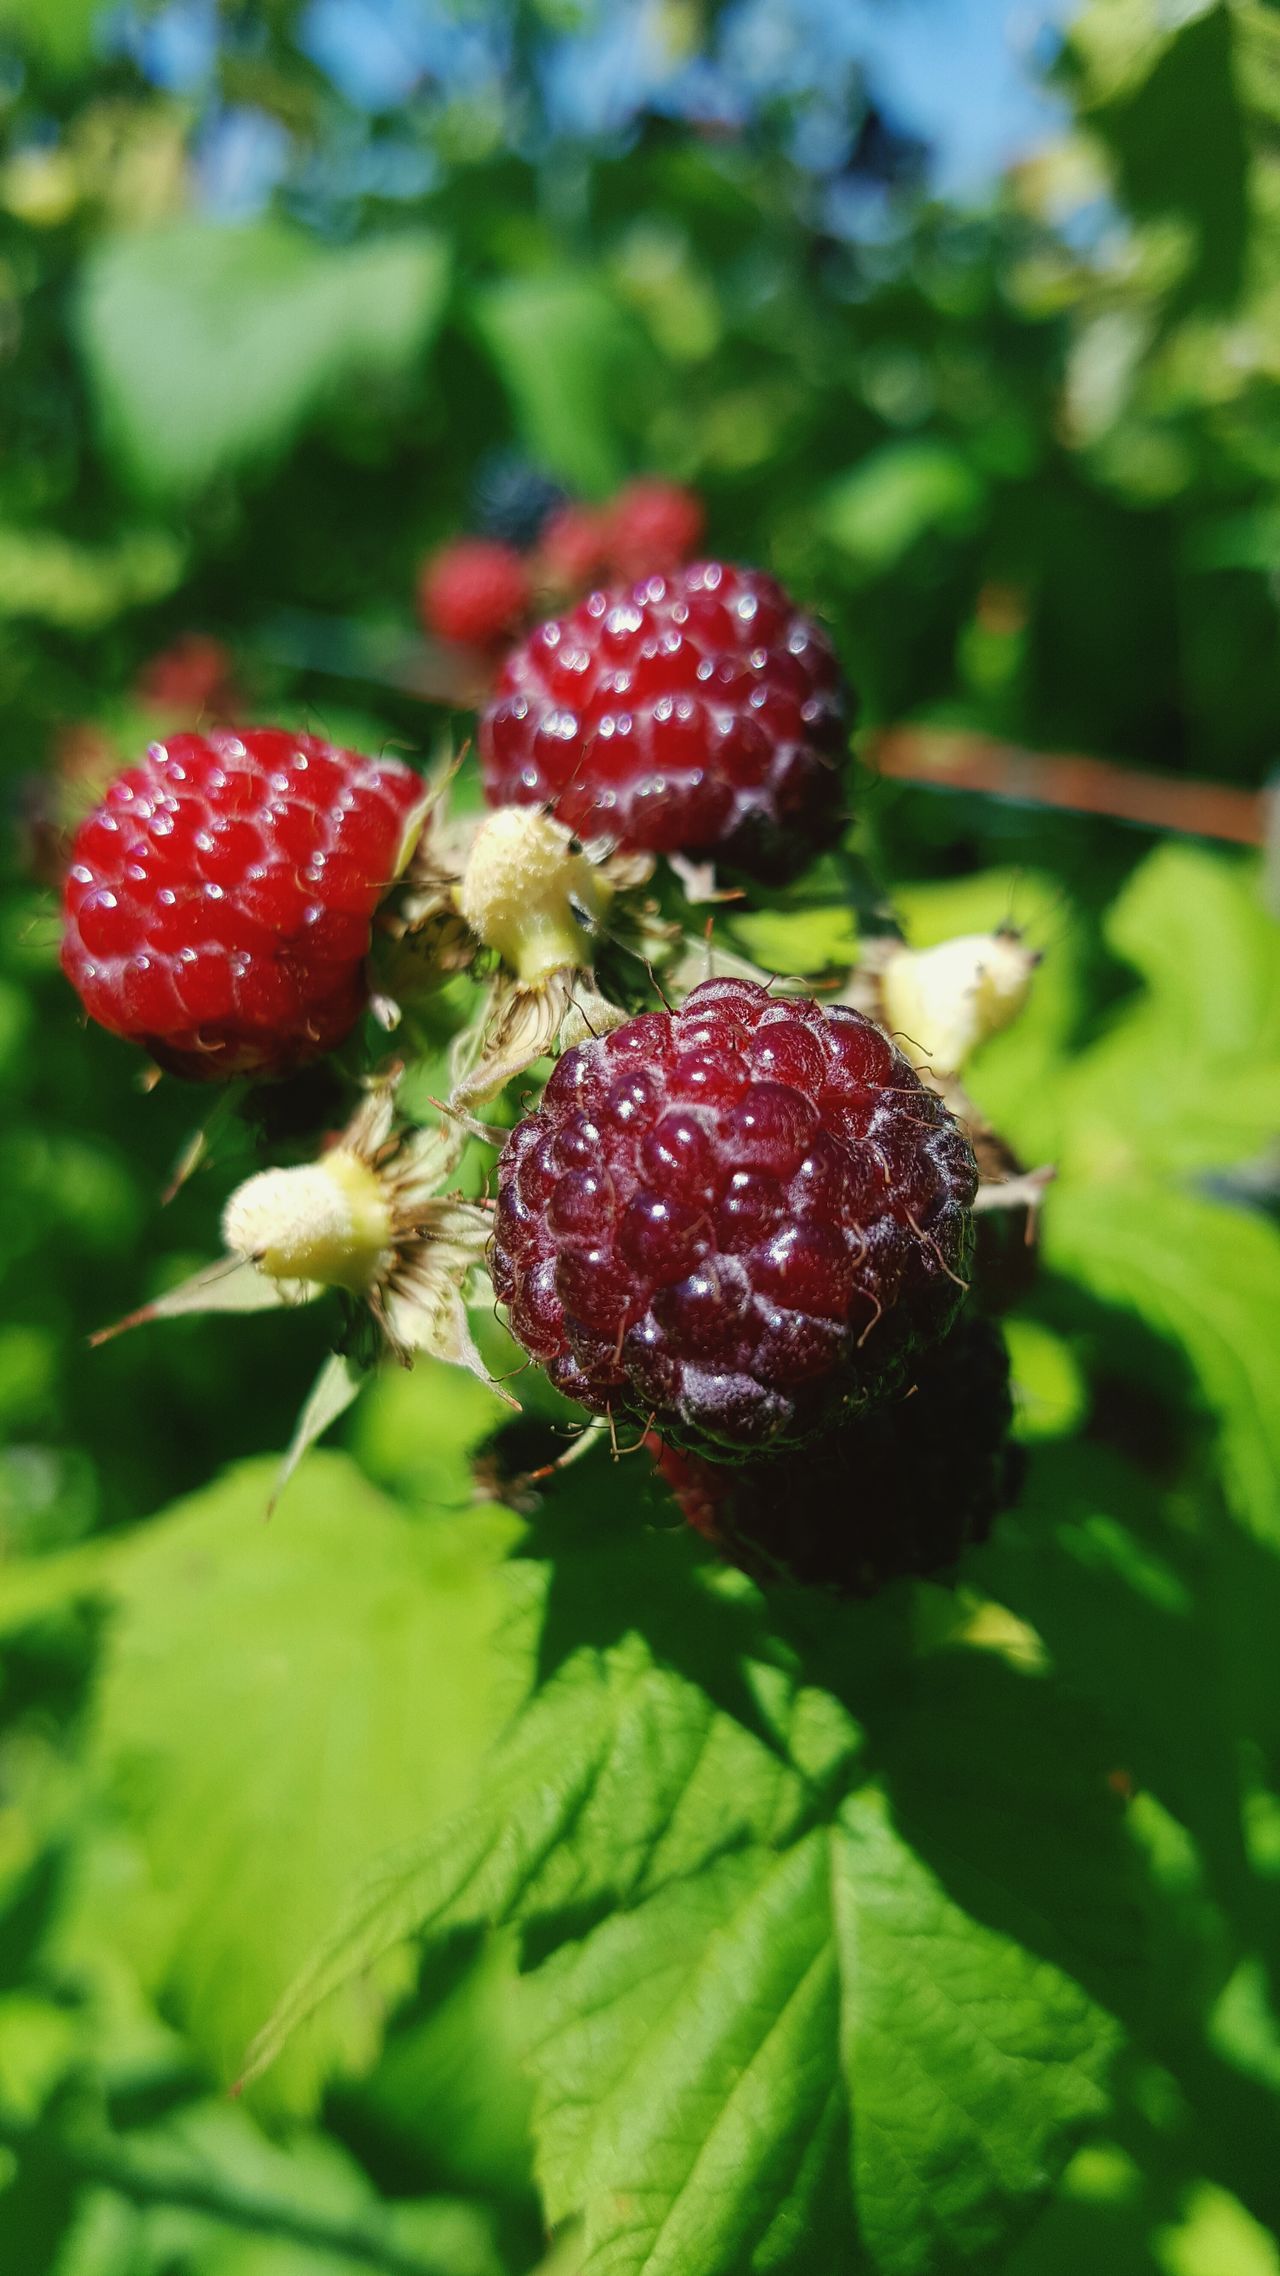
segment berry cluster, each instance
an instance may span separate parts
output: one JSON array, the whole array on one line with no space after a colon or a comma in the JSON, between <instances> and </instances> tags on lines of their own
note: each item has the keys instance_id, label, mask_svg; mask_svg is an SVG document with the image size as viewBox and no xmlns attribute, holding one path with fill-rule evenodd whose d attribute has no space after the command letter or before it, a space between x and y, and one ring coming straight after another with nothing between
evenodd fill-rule
<instances>
[{"instance_id":1,"label":"berry cluster","mask_svg":"<svg viewBox=\"0 0 1280 2276\"><path fill-rule=\"evenodd\" d=\"M704 536L705 516L701 501L683 486L650 477L629 483L602 507L570 499L536 470L505 458L486 469L477 500L480 532L449 541L424 563L418 582L418 610L426 630L451 645L490 654L530 617L536 600L557 603L574 600L596 584L626 582L674 570L694 556Z\"/></svg>"},{"instance_id":2,"label":"berry cluster","mask_svg":"<svg viewBox=\"0 0 1280 2276\"><path fill-rule=\"evenodd\" d=\"M487 818L451 825L413 770L270 727L173 735L112 781L76 836L65 881L62 965L92 1019L194 1081L284 1076L334 1051L389 980L369 976L375 921L397 993L475 967L488 1005L454 1041L452 1116L436 1130L398 1124L394 1072L379 1080L319 1160L252 1177L227 1204L224 1263L146 1311L228 1305L228 1272L256 1309L264 1273L293 1302L328 1289L363 1305L401 1358L420 1348L481 1371L465 1303L483 1255L514 1335L560 1391L591 1412L650 1435L662 1474L692 1526L745 1567L860 1592L882 1578L937 1569L983 1532L1007 1492L1008 1370L1000 1337L963 1302L971 1273L979 1166L967 1124L998 1155L958 1090L961 1057L1018 1009L1034 960L1006 935L928 952L869 948L840 1000L821 1002L745 975L689 984L678 880L641 904L659 854L782 881L840 835L849 703L827 635L763 571L686 558L701 536L701 507L674 486L646 483L591 511L544 492L536 518L503 505L524 555L501 532L461 541L425 575L423 612L442 637L481 648L524 622L535 589L602 568L633 581L592 593L509 648L478 729ZM579 1034L501 1150L494 1202L482 1207L443 1190L472 1129L468 1109L554 1050L572 1010ZM231 685L222 651L190 642L153 661L148 688L159 705ZM604 940L642 971L651 954L670 957L677 1002L628 1015L594 959ZM909 1048L890 1039L900 1004L912 1012Z\"/></svg>"}]
</instances>

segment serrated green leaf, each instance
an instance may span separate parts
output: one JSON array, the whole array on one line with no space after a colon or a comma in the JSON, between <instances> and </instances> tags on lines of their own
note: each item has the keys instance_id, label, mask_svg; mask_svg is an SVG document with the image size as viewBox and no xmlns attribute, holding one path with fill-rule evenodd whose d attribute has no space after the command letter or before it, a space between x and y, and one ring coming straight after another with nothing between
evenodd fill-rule
<instances>
[{"instance_id":1,"label":"serrated green leaf","mask_svg":"<svg viewBox=\"0 0 1280 2276\"><path fill-rule=\"evenodd\" d=\"M860 2230L874 2268L888 2276L934 2276L973 2265L1015 2230L1046 2184L1045 2158L1107 2107L1103 2076L1119 2036L1081 1985L1036 1955L1035 1945L994 1928L955 1899L872 1802L848 1812L835 1846L833 1905L842 1966L844 2065L853 2112L853 2183Z\"/></svg>"},{"instance_id":2,"label":"serrated green leaf","mask_svg":"<svg viewBox=\"0 0 1280 2276\"><path fill-rule=\"evenodd\" d=\"M273 1470L255 1463L133 1536L111 1571L115 1610L98 1687L92 1757L137 1833L147 1864L146 1880L121 1907L119 1931L216 2072L233 2078L248 2035L294 1972L298 1958L341 1910L355 1856L376 1854L458 1806L498 1715L491 1641L500 1606L492 1568L511 1525L481 1511L453 1517L448 1528L416 1525L375 1494L344 1458L314 1455L271 1523L263 1517ZM377 2041L378 2003L365 1989L288 2060L270 2096L306 2108L334 2061L367 2053Z\"/></svg>"},{"instance_id":3,"label":"serrated green leaf","mask_svg":"<svg viewBox=\"0 0 1280 2276\"><path fill-rule=\"evenodd\" d=\"M437 238L418 232L333 250L276 221L233 228L190 219L153 232L106 239L84 269L79 315L80 338L104 431L140 490L183 498L215 478L282 451L305 420L338 389L407 372L424 351L442 310L447 278L446 250Z\"/></svg>"},{"instance_id":4,"label":"serrated green leaf","mask_svg":"<svg viewBox=\"0 0 1280 2276\"><path fill-rule=\"evenodd\" d=\"M685 1540L649 1534L629 1548L613 1491L607 1532L561 1541L553 1568L512 1567L512 1585L533 1617L525 1648L546 1672L491 1763L471 1808L388 1867L281 2007L256 2053L265 2062L304 2014L410 1933L509 1920L524 1928L540 2169L552 2218L582 2215L587 2276L713 2276L739 2267L804 2276L816 2265L866 2265L890 2276L932 2276L973 2266L1022 2222L1085 2124L1102 2108L1121 2007L1140 1990L1143 1927L1134 1860L1106 1784L1106 1758L1088 1719L1053 1689L976 1650L913 1661L901 1596L861 1609L798 1603L795 1635L772 1628L756 1591L696 1563Z\"/></svg>"}]
</instances>

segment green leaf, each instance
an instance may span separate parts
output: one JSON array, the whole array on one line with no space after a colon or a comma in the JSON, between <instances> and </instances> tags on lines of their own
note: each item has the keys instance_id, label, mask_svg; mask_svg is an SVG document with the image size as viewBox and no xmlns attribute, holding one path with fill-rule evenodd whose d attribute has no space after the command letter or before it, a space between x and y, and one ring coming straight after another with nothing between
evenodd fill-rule
<instances>
[{"instance_id":1,"label":"green leaf","mask_svg":"<svg viewBox=\"0 0 1280 2276\"><path fill-rule=\"evenodd\" d=\"M1130 6L1117 11L1112 0L1095 1L1072 34L1082 72L1083 119L1106 143L1126 205L1139 217L1174 215L1191 227L1195 247L1182 290L1206 303L1231 301L1243 283L1249 219L1249 155L1245 119L1237 89L1236 8L1226 4L1193 6L1168 19L1161 10ZM1185 121L1194 114L1197 132L1189 141Z\"/></svg>"},{"instance_id":2,"label":"green leaf","mask_svg":"<svg viewBox=\"0 0 1280 2276\"><path fill-rule=\"evenodd\" d=\"M629 1540L615 1487L602 1526L596 1487L574 1486L583 1531L558 1538L554 1566L513 1565L512 1584L530 1627L524 1648L540 1676L466 1811L383 1869L279 2010L255 2054L264 2063L303 2016L414 1930L441 1937L464 1925L513 1921L524 1929L539 2165L551 2219L582 2216L586 2276L717 2276L729 2268L793 2272L865 2263L888 2276L939 2276L974 2265L1020 2226L1085 2125L1103 2109L1120 2008L1140 1994L1142 1921L1135 1861L1105 1781L1108 1756L1089 1723L1052 1686L973 1649L913 1659L903 1593L856 1609L781 1598L777 1625L742 1578L700 1566L686 1539L647 1530Z\"/></svg>"},{"instance_id":3,"label":"green leaf","mask_svg":"<svg viewBox=\"0 0 1280 2276\"><path fill-rule=\"evenodd\" d=\"M1219 1422L1224 1483L1238 1517L1264 1541L1280 1542L1275 1479L1280 1475L1280 1346L1275 1331L1280 1314L1280 1235L1265 1219L1153 1183L1065 1185L1045 1213L1046 1259L1111 1303L1130 1310L1187 1351L1210 1409Z\"/></svg>"},{"instance_id":4,"label":"green leaf","mask_svg":"<svg viewBox=\"0 0 1280 2276\"><path fill-rule=\"evenodd\" d=\"M512 400L521 439L529 454L552 474L589 494L604 495L617 485L625 468L616 407L618 383L637 355L632 323L609 291L594 276L558 270L554 275L510 276L481 290L473 302L473 318Z\"/></svg>"},{"instance_id":5,"label":"green leaf","mask_svg":"<svg viewBox=\"0 0 1280 2276\"><path fill-rule=\"evenodd\" d=\"M818 519L827 536L866 573L881 573L894 567L920 541L931 534L964 535L976 528L984 502L984 483L972 464L956 448L939 440L923 439L883 445L831 485L819 502Z\"/></svg>"},{"instance_id":6,"label":"green leaf","mask_svg":"<svg viewBox=\"0 0 1280 2276\"><path fill-rule=\"evenodd\" d=\"M33 619L82 634L95 632L123 612L165 598L179 585L187 564L186 550L175 536L160 529L125 532L112 547L88 548L49 530L34 530L10 524L0 527L0 617Z\"/></svg>"},{"instance_id":7,"label":"green leaf","mask_svg":"<svg viewBox=\"0 0 1280 2276\"><path fill-rule=\"evenodd\" d=\"M254 1464L134 1535L112 1569L116 1604L98 1687L92 1756L141 1842L148 1873L122 1902L119 1931L217 2074L234 2077L246 2042L312 1942L338 1918L355 1858L380 1852L460 1805L497 1718L491 1637L501 1604L492 1569L511 1522L476 1511L439 1526L414 1524L381 1499L340 1456L312 1456L276 1519L263 1521L272 1467ZM376 2044L380 2009L368 1986L325 2020L323 2032L295 2050L272 2086L274 2099L305 2108L336 2059L358 2059Z\"/></svg>"},{"instance_id":8,"label":"green leaf","mask_svg":"<svg viewBox=\"0 0 1280 2276\"><path fill-rule=\"evenodd\" d=\"M117 2132L72 2104L16 2138L19 2172L30 2166L41 2180L57 2177L65 2203L78 2180L82 2190L74 2240L58 2265L68 2275L86 2265L98 2276L156 2276L181 2266L220 2276L353 2276L358 2269L382 2276L506 2276L493 2221L478 2205L445 2196L389 2203L379 2198L351 2154L330 2138L296 2129L281 2144L266 2138L243 2109L209 2100L184 2104L159 2124ZM94 2222L87 2211L104 2193L134 2216L123 2225ZM12 2264L33 2271L53 2264L43 2259ZM102 2252L85 2247L95 2232Z\"/></svg>"},{"instance_id":9,"label":"green leaf","mask_svg":"<svg viewBox=\"0 0 1280 2276\"><path fill-rule=\"evenodd\" d=\"M26 0L0 0L0 23L11 36L15 28L21 35L21 43L31 48L55 69L67 73L80 70L92 56L94 32L98 15L96 0L42 0L38 9L29 7Z\"/></svg>"},{"instance_id":10,"label":"green leaf","mask_svg":"<svg viewBox=\"0 0 1280 2276\"><path fill-rule=\"evenodd\" d=\"M1110 947L1141 974L1145 991L1125 1004L1101 1038L1062 1074L1058 1103L1063 1129L1062 1157L1088 1175L1129 1175L1139 1164L1161 1172L1225 1166L1265 1150L1280 1125L1280 931L1260 903L1257 866L1188 846L1168 845L1148 858L1108 913L1105 930Z\"/></svg>"},{"instance_id":11,"label":"green leaf","mask_svg":"<svg viewBox=\"0 0 1280 2276\"><path fill-rule=\"evenodd\" d=\"M440 240L419 232L333 250L276 221L227 228L192 219L149 233L109 238L85 264L79 311L80 340L107 440L140 490L183 498L217 477L280 453L307 419L338 391L406 374L423 355L440 316L446 288L447 258Z\"/></svg>"},{"instance_id":12,"label":"green leaf","mask_svg":"<svg viewBox=\"0 0 1280 2276\"><path fill-rule=\"evenodd\" d=\"M353 1404L367 1381L368 1367L352 1354L334 1351L325 1358L295 1424L294 1432L276 1476L266 1514L273 1514L287 1485L305 1457L323 1435Z\"/></svg>"}]
</instances>

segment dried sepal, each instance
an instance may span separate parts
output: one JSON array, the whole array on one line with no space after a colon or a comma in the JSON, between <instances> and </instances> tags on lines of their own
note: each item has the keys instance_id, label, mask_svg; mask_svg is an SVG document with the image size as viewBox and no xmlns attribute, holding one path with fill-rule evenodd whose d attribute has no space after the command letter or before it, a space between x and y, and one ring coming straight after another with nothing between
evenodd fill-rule
<instances>
[{"instance_id":1,"label":"dried sepal","mask_svg":"<svg viewBox=\"0 0 1280 2276\"><path fill-rule=\"evenodd\" d=\"M90 1345L96 1348L132 1328L159 1320L216 1313L249 1314L281 1306L290 1307L306 1302L323 1292L318 1283L283 1284L265 1279L248 1261L234 1256L223 1256L164 1294L90 1336Z\"/></svg>"},{"instance_id":2,"label":"dried sepal","mask_svg":"<svg viewBox=\"0 0 1280 2276\"><path fill-rule=\"evenodd\" d=\"M373 1085L337 1142L312 1163L258 1173L233 1192L223 1216L227 1256L119 1325L202 1311L257 1310L337 1292L347 1305L349 1326L338 1357L321 1375L295 1430L286 1471L342 1409L382 1348L407 1365L420 1350L490 1379L470 1334L467 1289L484 1256L491 1228L486 1207L442 1190L459 1164L470 1133L447 1115L435 1127L397 1128L395 1098L400 1069ZM361 1313L376 1332L358 1335Z\"/></svg>"}]
</instances>

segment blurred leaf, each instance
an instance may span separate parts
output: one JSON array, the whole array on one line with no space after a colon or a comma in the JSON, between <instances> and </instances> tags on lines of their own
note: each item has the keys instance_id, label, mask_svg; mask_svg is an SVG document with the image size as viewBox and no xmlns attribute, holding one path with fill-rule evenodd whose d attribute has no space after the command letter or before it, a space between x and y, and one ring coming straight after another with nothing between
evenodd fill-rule
<instances>
[{"instance_id":1,"label":"blurred leaf","mask_svg":"<svg viewBox=\"0 0 1280 2276\"><path fill-rule=\"evenodd\" d=\"M1110 0L1094 0L1073 35L1084 57L1097 34L1094 89L1084 80L1084 117L1103 138L1116 168L1126 204L1140 216L1174 213L1191 224L1197 241L1185 288L1210 301L1228 302L1241 288L1247 239L1249 154L1236 83L1235 7L1225 3L1192 6L1168 20L1156 8L1115 9ZM1107 16L1124 18L1122 62ZM1194 136L1186 132L1189 118L1196 121Z\"/></svg>"},{"instance_id":2,"label":"blurred leaf","mask_svg":"<svg viewBox=\"0 0 1280 2276\"><path fill-rule=\"evenodd\" d=\"M55 2084L64 2076L81 2050L80 2021L73 2010L27 1993L12 1991L0 1995L0 2122L30 2123L38 2114Z\"/></svg>"},{"instance_id":3,"label":"blurred leaf","mask_svg":"<svg viewBox=\"0 0 1280 2276\"><path fill-rule=\"evenodd\" d=\"M552 474L588 494L604 495L617 485L625 468L617 404L617 387L637 352L631 322L605 287L592 276L561 269L553 275L509 276L477 293L472 304L473 317L511 398L522 445L532 458Z\"/></svg>"},{"instance_id":4,"label":"blurred leaf","mask_svg":"<svg viewBox=\"0 0 1280 2276\"><path fill-rule=\"evenodd\" d=\"M465 1508L473 1501L475 1489L470 1458L483 1441L510 1417L510 1411L496 1393L468 1371L419 1356L412 1369L385 1367L375 1374L358 1406L353 1442L362 1466L377 1482L419 1504L441 1512ZM519 1363L514 1347L503 1363L508 1367Z\"/></svg>"},{"instance_id":5,"label":"blurred leaf","mask_svg":"<svg viewBox=\"0 0 1280 2276\"><path fill-rule=\"evenodd\" d=\"M517 1939L508 1933L444 1948L427 1962L408 2016L396 2022L373 2073L356 2090L361 2113L375 2112L379 2125L449 2186L509 2199L532 2189L531 2092L518 2031Z\"/></svg>"},{"instance_id":6,"label":"blurred leaf","mask_svg":"<svg viewBox=\"0 0 1280 2276\"><path fill-rule=\"evenodd\" d=\"M1280 2276L1280 2254L1275 2241L1245 2210L1236 2198L1207 2181L1197 2185L1177 2222L1160 2227L1153 2242L1163 2276Z\"/></svg>"},{"instance_id":7,"label":"blurred leaf","mask_svg":"<svg viewBox=\"0 0 1280 2276\"><path fill-rule=\"evenodd\" d=\"M1088 1390L1078 1362L1068 1343L1035 1321L1016 1317L1003 1322L1008 1348L1018 1436L1025 1440L1060 1437L1078 1427L1088 1409Z\"/></svg>"},{"instance_id":8,"label":"blurred leaf","mask_svg":"<svg viewBox=\"0 0 1280 2276\"><path fill-rule=\"evenodd\" d=\"M1064 1124L1064 1155L1090 1174L1128 1173L1139 1160L1154 1169L1178 1171L1236 1163L1269 1147L1280 1124L1280 930L1260 903L1254 868L1198 848L1170 844L1148 858L1107 915L1106 934L1112 949L1140 971L1147 992L1123 1005L1103 1037L1063 1073L1058 1105Z\"/></svg>"},{"instance_id":9,"label":"blurred leaf","mask_svg":"<svg viewBox=\"0 0 1280 2276\"><path fill-rule=\"evenodd\" d=\"M231 227L188 221L158 231L107 239L84 265L79 317L80 339L107 439L139 489L180 497L285 448L304 421L340 389L358 390L363 380L402 376L422 357L442 311L448 260L442 241L420 232L332 249L278 222Z\"/></svg>"},{"instance_id":10,"label":"blurred leaf","mask_svg":"<svg viewBox=\"0 0 1280 2276\"><path fill-rule=\"evenodd\" d=\"M353 1862L408 1837L462 1800L497 1714L490 1643L499 1604L492 1569L507 1527L482 1513L455 1516L447 1528L415 1526L376 1495L342 1457L313 1457L273 1521L263 1521L273 1470L254 1464L131 1537L112 1574L117 1607L99 1683L93 1755L143 1842L150 1877L123 1908L119 1928L216 2072L233 2078L248 2040L297 1965L297 1955L331 1924L348 1887ZM305 2108L335 2060L366 2056L378 2038L379 2003L366 1986L293 2054L269 2089L270 2098Z\"/></svg>"},{"instance_id":11,"label":"blurred leaf","mask_svg":"<svg viewBox=\"0 0 1280 2276\"><path fill-rule=\"evenodd\" d=\"M359 2269L388 2276L508 2276L489 2216L479 2207L459 2198L382 2202L348 2152L333 2141L294 2128L286 2144L268 2140L243 2110L211 2101L186 2104L161 2123L118 2133L71 2107L19 2140L19 2169L59 2178L64 2203L78 2180L97 2200L104 2191L137 2211L126 2225L89 2220L84 2196L68 2248L56 2264L61 2276L166 2276L170 2270L198 2268L202 2276L351 2276ZM21 2262L24 2276L51 2263Z\"/></svg>"},{"instance_id":12,"label":"blurred leaf","mask_svg":"<svg viewBox=\"0 0 1280 2276\"><path fill-rule=\"evenodd\" d=\"M162 531L123 533L113 548L92 550L47 531L0 526L0 617L33 619L81 633L101 628L122 612L165 597L179 585L186 563L185 549L172 534Z\"/></svg>"},{"instance_id":13,"label":"blurred leaf","mask_svg":"<svg viewBox=\"0 0 1280 2276\"><path fill-rule=\"evenodd\" d=\"M911 548L930 534L965 535L978 524L985 489L979 473L955 448L942 442L925 439L882 446L827 488L818 506L818 520L826 535L866 573L882 573L893 568Z\"/></svg>"},{"instance_id":14,"label":"blurred leaf","mask_svg":"<svg viewBox=\"0 0 1280 2276\"><path fill-rule=\"evenodd\" d=\"M1280 1544L1276 1481L1280 1474L1280 1344L1275 1331L1280 1314L1280 1231L1257 1216L1150 1184L1099 1183L1064 1186L1045 1215L1046 1259L1110 1302L1133 1311L1188 1352L1209 1406L1221 1426L1221 1451L1227 1489L1238 1516L1264 1540Z\"/></svg>"},{"instance_id":15,"label":"blurred leaf","mask_svg":"<svg viewBox=\"0 0 1280 2276\"><path fill-rule=\"evenodd\" d=\"M29 6L28 0L0 0L0 25L11 33L20 31L23 42L59 70L70 72L84 65L92 51L94 30L98 17L97 0L41 0L38 7Z\"/></svg>"}]
</instances>

